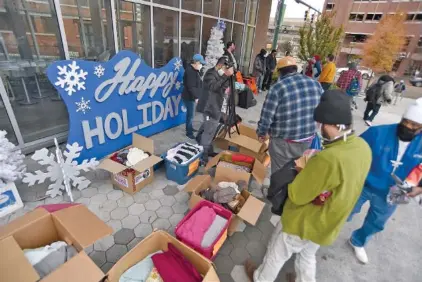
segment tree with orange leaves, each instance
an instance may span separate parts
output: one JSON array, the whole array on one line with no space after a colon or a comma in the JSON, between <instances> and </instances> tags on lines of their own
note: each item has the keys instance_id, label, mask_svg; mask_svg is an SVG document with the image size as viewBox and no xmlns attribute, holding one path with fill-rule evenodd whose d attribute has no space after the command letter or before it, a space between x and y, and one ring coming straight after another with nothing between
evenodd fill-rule
<instances>
[{"instance_id":1,"label":"tree with orange leaves","mask_svg":"<svg viewBox=\"0 0 422 282\"><path fill-rule=\"evenodd\" d=\"M363 65L364 65L370 68L375 72L387 72L391 71L394 63L399 53L403 47L406 41L405 37L406 35L406 28L404 24L405 20L405 14L400 12L395 14L385 15L383 17L377 26L374 33L365 44L363 50Z\"/></svg>"}]
</instances>

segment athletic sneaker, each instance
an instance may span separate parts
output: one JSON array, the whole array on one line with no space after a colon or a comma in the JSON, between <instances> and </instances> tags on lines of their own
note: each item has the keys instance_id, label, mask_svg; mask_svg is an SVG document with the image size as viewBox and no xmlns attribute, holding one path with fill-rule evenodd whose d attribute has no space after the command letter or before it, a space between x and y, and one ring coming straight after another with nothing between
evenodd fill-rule
<instances>
[{"instance_id":1,"label":"athletic sneaker","mask_svg":"<svg viewBox=\"0 0 422 282\"><path fill-rule=\"evenodd\" d=\"M372 127L372 122L368 120L365 120L366 125L370 127L371 125Z\"/></svg>"}]
</instances>

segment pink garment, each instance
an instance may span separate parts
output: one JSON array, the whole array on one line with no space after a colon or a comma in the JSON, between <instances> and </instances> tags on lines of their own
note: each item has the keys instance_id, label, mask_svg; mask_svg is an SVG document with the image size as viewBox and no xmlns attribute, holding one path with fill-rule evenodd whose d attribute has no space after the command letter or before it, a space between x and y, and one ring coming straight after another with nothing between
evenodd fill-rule
<instances>
[{"instance_id":1,"label":"pink garment","mask_svg":"<svg viewBox=\"0 0 422 282\"><path fill-rule=\"evenodd\" d=\"M52 213L72 206L79 205L79 203L65 203L61 204L54 204L42 205L37 208L43 208L49 212L50 213Z\"/></svg>"},{"instance_id":2,"label":"pink garment","mask_svg":"<svg viewBox=\"0 0 422 282\"><path fill-rule=\"evenodd\" d=\"M192 243L196 247L200 247L203 238L206 233L213 222L216 216L215 212L211 207L203 206L198 210L188 219L179 227L178 234L184 241Z\"/></svg>"},{"instance_id":3,"label":"pink garment","mask_svg":"<svg viewBox=\"0 0 422 282\"><path fill-rule=\"evenodd\" d=\"M183 255L176 247L169 243L167 252L156 254L152 256L152 261L158 272L164 282L198 282L202 281L202 277L194 267Z\"/></svg>"}]
</instances>

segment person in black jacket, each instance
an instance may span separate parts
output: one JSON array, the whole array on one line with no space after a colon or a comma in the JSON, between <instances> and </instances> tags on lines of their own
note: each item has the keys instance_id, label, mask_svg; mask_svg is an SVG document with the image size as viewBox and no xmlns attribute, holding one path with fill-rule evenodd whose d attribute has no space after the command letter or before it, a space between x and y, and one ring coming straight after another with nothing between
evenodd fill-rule
<instances>
[{"instance_id":1,"label":"person in black jacket","mask_svg":"<svg viewBox=\"0 0 422 282\"><path fill-rule=\"evenodd\" d=\"M264 91L267 90L269 90L271 85L273 73L275 70L277 62L276 59L276 55L277 51L276 50L272 50L270 54L267 56L266 61L266 71L262 87Z\"/></svg>"},{"instance_id":2,"label":"person in black jacket","mask_svg":"<svg viewBox=\"0 0 422 282\"><path fill-rule=\"evenodd\" d=\"M184 87L182 94L182 98L184 102L185 106L187 110L186 121L186 136L191 139L195 139L194 135L194 131L192 122L195 114L195 105L201 95L202 89L202 81L199 73L203 65L206 63L202 55L196 53L193 57L191 64L187 65L184 75L183 81Z\"/></svg>"},{"instance_id":3,"label":"person in black jacket","mask_svg":"<svg viewBox=\"0 0 422 282\"><path fill-rule=\"evenodd\" d=\"M227 60L232 63L234 67L234 72L236 73L238 69L238 65L236 59L234 55L234 53L236 46L234 42L232 41L230 41L226 43L226 47L224 55L225 56L229 59Z\"/></svg>"},{"instance_id":4,"label":"person in black jacket","mask_svg":"<svg viewBox=\"0 0 422 282\"><path fill-rule=\"evenodd\" d=\"M208 92L207 102L206 103L203 111L204 117L204 121L198 134L197 139L204 148L203 160L206 164L208 157L212 152L212 143L220 123L220 119L223 113L226 113L227 105L227 100L230 90L230 78L234 72L233 67L227 67L229 63L227 57L224 56L219 59L216 66L207 71L204 77L204 90Z\"/></svg>"}]
</instances>

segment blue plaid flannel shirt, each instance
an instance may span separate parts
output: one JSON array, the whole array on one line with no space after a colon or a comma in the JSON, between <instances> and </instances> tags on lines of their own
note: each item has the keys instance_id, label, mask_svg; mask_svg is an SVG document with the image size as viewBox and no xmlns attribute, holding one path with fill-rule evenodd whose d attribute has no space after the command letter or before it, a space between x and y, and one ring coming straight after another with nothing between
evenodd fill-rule
<instances>
[{"instance_id":1,"label":"blue plaid flannel shirt","mask_svg":"<svg viewBox=\"0 0 422 282\"><path fill-rule=\"evenodd\" d=\"M273 137L291 140L298 140L310 137L316 132L316 124L313 118L314 110L319 103L323 90L319 82L300 74L296 73L282 77L271 88L266 97L261 113L260 121L258 123L257 133L259 137L268 134Z\"/></svg>"}]
</instances>

